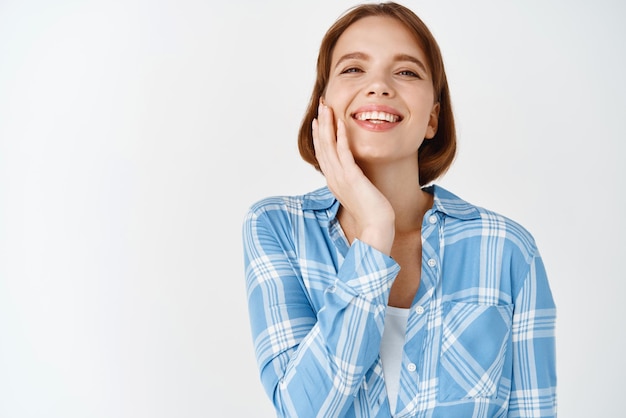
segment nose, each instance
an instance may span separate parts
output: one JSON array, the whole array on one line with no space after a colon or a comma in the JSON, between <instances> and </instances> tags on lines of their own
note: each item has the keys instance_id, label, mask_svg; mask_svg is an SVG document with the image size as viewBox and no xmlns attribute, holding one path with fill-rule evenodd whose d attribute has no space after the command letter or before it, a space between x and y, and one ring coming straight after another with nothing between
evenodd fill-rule
<instances>
[{"instance_id":1,"label":"nose","mask_svg":"<svg viewBox=\"0 0 626 418\"><path fill-rule=\"evenodd\" d=\"M389 92L383 89L379 90L374 89L368 92L368 96L379 96L377 95L384 96L389 96L390 94Z\"/></svg>"},{"instance_id":2,"label":"nose","mask_svg":"<svg viewBox=\"0 0 626 418\"><path fill-rule=\"evenodd\" d=\"M376 97L377 96L385 97L389 97L393 96L394 92L389 79L384 75L372 75L372 77L367 88L367 95Z\"/></svg>"}]
</instances>

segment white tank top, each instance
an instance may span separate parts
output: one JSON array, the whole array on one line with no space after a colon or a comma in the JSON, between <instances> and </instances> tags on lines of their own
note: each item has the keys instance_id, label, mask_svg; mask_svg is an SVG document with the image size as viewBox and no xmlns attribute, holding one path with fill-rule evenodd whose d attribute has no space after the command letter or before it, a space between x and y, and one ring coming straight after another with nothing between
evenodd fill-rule
<instances>
[{"instance_id":1,"label":"white tank top","mask_svg":"<svg viewBox=\"0 0 626 418\"><path fill-rule=\"evenodd\" d=\"M399 387L401 366L408 318L410 310L409 309L387 306L384 325L384 330L381 342L380 351L384 378L390 405L391 413L395 415L397 398Z\"/></svg>"}]
</instances>

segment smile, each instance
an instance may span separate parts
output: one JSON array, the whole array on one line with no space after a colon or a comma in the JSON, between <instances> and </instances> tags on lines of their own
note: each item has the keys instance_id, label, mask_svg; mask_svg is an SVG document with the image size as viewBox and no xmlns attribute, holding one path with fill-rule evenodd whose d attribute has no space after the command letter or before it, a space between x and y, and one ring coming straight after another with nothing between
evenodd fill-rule
<instances>
[{"instance_id":1,"label":"smile","mask_svg":"<svg viewBox=\"0 0 626 418\"><path fill-rule=\"evenodd\" d=\"M401 117L397 115L389 113L378 111L369 111L367 112L360 112L353 115L354 119L362 121L368 121L372 123L385 123L383 122L395 123L400 121Z\"/></svg>"}]
</instances>

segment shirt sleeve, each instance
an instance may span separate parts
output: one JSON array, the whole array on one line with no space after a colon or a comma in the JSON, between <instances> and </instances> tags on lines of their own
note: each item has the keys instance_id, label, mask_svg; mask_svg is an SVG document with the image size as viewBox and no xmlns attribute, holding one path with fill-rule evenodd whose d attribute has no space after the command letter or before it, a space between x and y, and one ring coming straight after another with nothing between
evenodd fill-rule
<instances>
[{"instance_id":1,"label":"shirt sleeve","mask_svg":"<svg viewBox=\"0 0 626 418\"><path fill-rule=\"evenodd\" d=\"M377 359L383 327L384 313L390 287L399 270L398 264L388 256L358 240L353 243L338 271L324 290L323 307L316 313L312 307L300 273L299 261L284 224L277 225L267 214L250 212L244 221L243 236L247 296L254 344L262 382L279 416L294 417L314 417L342 416L350 406L363 380L365 373ZM310 265L306 268L331 269L327 265ZM314 264L315 260L305 261Z\"/></svg>"},{"instance_id":2,"label":"shirt sleeve","mask_svg":"<svg viewBox=\"0 0 626 418\"><path fill-rule=\"evenodd\" d=\"M512 335L513 351L513 375L508 417L556 417L556 370L555 347L555 329L556 309L549 286L544 266L540 256L535 255L531 261L529 272L521 289L515 300Z\"/></svg>"}]
</instances>

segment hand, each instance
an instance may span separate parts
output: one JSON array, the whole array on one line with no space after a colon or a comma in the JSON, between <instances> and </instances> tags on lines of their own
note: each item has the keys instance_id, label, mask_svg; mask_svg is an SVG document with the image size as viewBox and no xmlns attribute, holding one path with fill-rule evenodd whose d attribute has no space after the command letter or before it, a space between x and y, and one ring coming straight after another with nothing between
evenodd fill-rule
<instances>
[{"instance_id":1,"label":"hand","mask_svg":"<svg viewBox=\"0 0 626 418\"><path fill-rule=\"evenodd\" d=\"M312 134L316 157L329 187L351 219L354 224L354 231L356 238L389 255L391 250L395 234L395 214L392 206L386 198L365 175L355 161L349 146L344 122L337 119L337 130L335 134L333 114L331 108L321 103L318 110L318 118L313 120L312 127Z\"/></svg>"}]
</instances>

